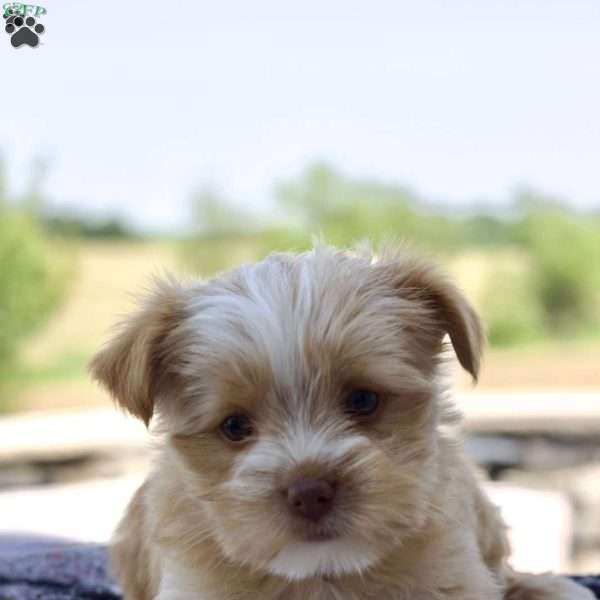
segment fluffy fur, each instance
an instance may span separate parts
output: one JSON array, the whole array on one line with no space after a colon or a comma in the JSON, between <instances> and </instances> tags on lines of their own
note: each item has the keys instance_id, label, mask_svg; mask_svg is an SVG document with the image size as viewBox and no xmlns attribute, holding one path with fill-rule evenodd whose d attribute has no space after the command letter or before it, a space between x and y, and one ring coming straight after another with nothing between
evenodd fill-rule
<instances>
[{"instance_id":1,"label":"fluffy fur","mask_svg":"<svg viewBox=\"0 0 600 600\"><path fill-rule=\"evenodd\" d=\"M274 255L257 264L245 266L206 283L159 282L138 312L123 323L119 332L91 364L92 373L113 395L119 404L148 424L154 415L165 440L153 472L134 497L113 541L112 559L127 600L583 600L592 599L591 593L561 578L517 575L507 566L508 546L499 514L480 491L458 443L445 427L456 419L438 374L447 335L461 365L476 379L484 339L478 317L459 291L433 265L400 251L374 257L368 252L345 252L322 246L302 255ZM309 477L337 482L334 509L316 524L293 515L283 498L290 482ZM381 399L375 415L361 419L344 413L343 400L352 389L371 390ZM250 417L254 434L243 443L230 443L218 428L233 413Z\"/></svg>"}]
</instances>

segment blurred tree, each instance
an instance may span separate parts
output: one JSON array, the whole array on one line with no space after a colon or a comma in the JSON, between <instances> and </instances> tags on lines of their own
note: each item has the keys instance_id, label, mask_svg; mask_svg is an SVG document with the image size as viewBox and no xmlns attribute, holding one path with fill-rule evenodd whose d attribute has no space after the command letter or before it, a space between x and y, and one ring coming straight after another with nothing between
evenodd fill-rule
<instances>
[{"instance_id":1,"label":"blurred tree","mask_svg":"<svg viewBox=\"0 0 600 600\"><path fill-rule=\"evenodd\" d=\"M525 213L515 226L515 236L528 250L532 258L532 280L543 308L548 329L558 334L572 334L598 324L600 295L600 228L597 221L570 213L555 204L538 203L533 210L529 204Z\"/></svg>"},{"instance_id":2,"label":"blurred tree","mask_svg":"<svg viewBox=\"0 0 600 600\"><path fill-rule=\"evenodd\" d=\"M42 156L37 156L32 161L29 170L29 174L23 196L20 200L20 204L23 208L36 215L41 215L44 205L44 199L43 188L49 169L49 160Z\"/></svg>"},{"instance_id":3,"label":"blurred tree","mask_svg":"<svg viewBox=\"0 0 600 600\"><path fill-rule=\"evenodd\" d=\"M193 230L192 234L183 240L180 246L181 255L185 266L195 273L204 276L211 276L242 262L260 258L260 249L263 243L263 233L255 219L240 207L232 203L212 187L201 187L192 196L191 201Z\"/></svg>"},{"instance_id":4,"label":"blurred tree","mask_svg":"<svg viewBox=\"0 0 600 600\"><path fill-rule=\"evenodd\" d=\"M44 238L40 227L29 214L9 207L5 204L0 204L0 361L5 362L12 358L21 339L46 320L61 298L65 287L64 268L54 262L56 258L52 253L50 246Z\"/></svg>"},{"instance_id":5,"label":"blurred tree","mask_svg":"<svg viewBox=\"0 0 600 600\"><path fill-rule=\"evenodd\" d=\"M63 260L64 256L44 235L43 229L32 211L32 204L24 205L9 201L2 175L3 171L0 163L0 247L0 364L4 373L14 358L19 344L23 338L46 320L63 297L66 287L69 261Z\"/></svg>"},{"instance_id":6,"label":"blurred tree","mask_svg":"<svg viewBox=\"0 0 600 600\"><path fill-rule=\"evenodd\" d=\"M479 207L478 212L465 219L463 228L464 230L464 235L462 239L464 244L483 247L490 246L501 246L509 244L512 241L510 237L510 223L506 217L502 218L496 215L490 214L488 209L484 207Z\"/></svg>"},{"instance_id":7,"label":"blurred tree","mask_svg":"<svg viewBox=\"0 0 600 600\"><path fill-rule=\"evenodd\" d=\"M213 238L226 237L232 234L237 235L253 228L254 219L240 207L233 204L212 187L205 186L198 189L192 196L191 204L193 213L192 217L196 230L196 235Z\"/></svg>"},{"instance_id":8,"label":"blurred tree","mask_svg":"<svg viewBox=\"0 0 600 600\"><path fill-rule=\"evenodd\" d=\"M517 344L551 335L574 335L590 327L597 327L600 299L600 218L584 218L566 210L559 199L541 195L526 187L517 192L513 208L502 215L481 204L459 214L426 202L409 188L346 177L324 163L311 165L299 178L284 182L276 188L277 207L286 218L284 223L261 225L249 214L208 188L201 189L194 197L196 232L184 245L186 262L202 274L209 275L243 262L256 260L273 251L302 250L310 247L312 237L322 237L329 243L347 247L365 238L377 243L388 241L404 241L447 260L469 249L481 249L492 266L481 285L480 307L488 324L491 342L497 345ZM508 263L504 258L507 250L511 257Z\"/></svg>"},{"instance_id":9,"label":"blurred tree","mask_svg":"<svg viewBox=\"0 0 600 600\"><path fill-rule=\"evenodd\" d=\"M425 249L451 251L456 250L461 244L461 223L428 206L411 189L374 182L348 179L324 164L316 164L308 169L299 180L287 182L278 188L277 197L281 205L290 211L301 224L307 235L321 235L332 244L349 245L366 238L377 243L389 239L394 240L405 239Z\"/></svg>"},{"instance_id":10,"label":"blurred tree","mask_svg":"<svg viewBox=\"0 0 600 600\"><path fill-rule=\"evenodd\" d=\"M91 219L75 214L46 215L41 217L44 228L49 235L65 238L75 239L80 238L87 239L110 240L139 240L142 236L131 228L121 220L115 217L101 220Z\"/></svg>"},{"instance_id":11,"label":"blurred tree","mask_svg":"<svg viewBox=\"0 0 600 600\"><path fill-rule=\"evenodd\" d=\"M491 260L491 268L485 279L480 303L482 316L486 325L488 340L492 346L511 346L537 340L544 337L546 333L543 308L537 295L531 275L531 266L526 262L515 257L511 260L501 259L496 261Z\"/></svg>"},{"instance_id":12,"label":"blurred tree","mask_svg":"<svg viewBox=\"0 0 600 600\"><path fill-rule=\"evenodd\" d=\"M6 176L5 163L1 154L0 155L0 206L4 202L7 197L7 187Z\"/></svg>"}]
</instances>

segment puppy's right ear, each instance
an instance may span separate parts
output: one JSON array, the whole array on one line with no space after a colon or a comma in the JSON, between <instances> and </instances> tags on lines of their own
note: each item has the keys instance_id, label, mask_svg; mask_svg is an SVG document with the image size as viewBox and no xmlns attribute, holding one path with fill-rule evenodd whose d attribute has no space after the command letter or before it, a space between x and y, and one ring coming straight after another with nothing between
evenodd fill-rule
<instances>
[{"instance_id":1,"label":"puppy's right ear","mask_svg":"<svg viewBox=\"0 0 600 600\"><path fill-rule=\"evenodd\" d=\"M173 333L186 316L186 293L182 285L170 278L155 283L154 289L145 299L140 309L121 323L118 332L93 359L90 365L91 376L105 386L118 404L140 419L148 426L153 414L155 398L169 377L169 361L173 359Z\"/></svg>"}]
</instances>

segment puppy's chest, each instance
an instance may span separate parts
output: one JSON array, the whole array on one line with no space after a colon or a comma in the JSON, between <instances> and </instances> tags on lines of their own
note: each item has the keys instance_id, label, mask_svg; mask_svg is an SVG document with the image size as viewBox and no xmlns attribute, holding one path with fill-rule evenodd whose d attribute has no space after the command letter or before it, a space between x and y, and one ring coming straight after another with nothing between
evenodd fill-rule
<instances>
[{"instance_id":1,"label":"puppy's chest","mask_svg":"<svg viewBox=\"0 0 600 600\"><path fill-rule=\"evenodd\" d=\"M443 597L449 600L456 600L463 597L450 594L442 596L439 592L422 589L414 589L409 590L405 587L399 588L355 589L351 587L329 584L323 584L315 587L284 591L272 600L391 600L439 600Z\"/></svg>"},{"instance_id":2,"label":"puppy's chest","mask_svg":"<svg viewBox=\"0 0 600 600\"><path fill-rule=\"evenodd\" d=\"M350 584L343 584L323 581L311 584L305 584L284 590L272 600L305 600L309 598L312 600L376 600L409 600L409 596L403 591L396 589L366 589L361 585L354 586Z\"/></svg>"}]
</instances>

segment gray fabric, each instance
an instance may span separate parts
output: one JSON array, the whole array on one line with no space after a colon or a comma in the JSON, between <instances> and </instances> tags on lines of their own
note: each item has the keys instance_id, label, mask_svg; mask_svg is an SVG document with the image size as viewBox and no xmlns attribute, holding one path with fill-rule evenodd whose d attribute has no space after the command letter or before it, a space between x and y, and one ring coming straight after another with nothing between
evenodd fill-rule
<instances>
[{"instance_id":1,"label":"gray fabric","mask_svg":"<svg viewBox=\"0 0 600 600\"><path fill-rule=\"evenodd\" d=\"M118 588L108 574L106 548L100 545L80 544L61 539L5 534L0 536L0 600L119 600L121 596Z\"/></svg>"},{"instance_id":2,"label":"gray fabric","mask_svg":"<svg viewBox=\"0 0 600 600\"><path fill-rule=\"evenodd\" d=\"M0 600L121 600L121 596L118 588L108 574L106 549L103 545L80 544L56 538L4 534L0 536ZM574 578L591 589L600 599L600 576Z\"/></svg>"}]
</instances>

